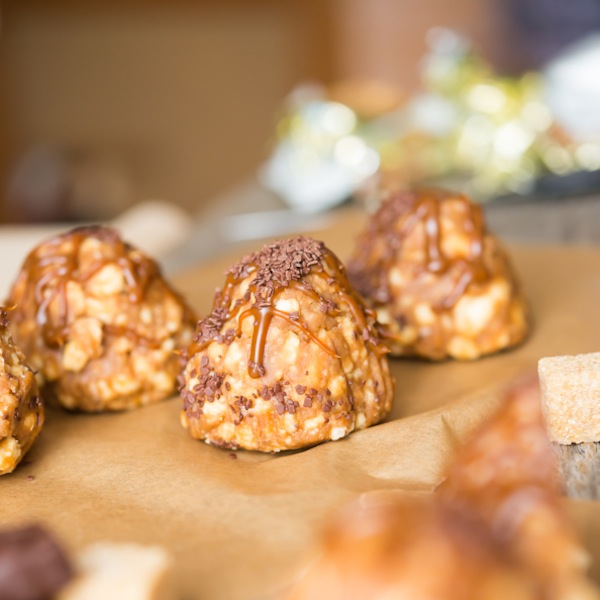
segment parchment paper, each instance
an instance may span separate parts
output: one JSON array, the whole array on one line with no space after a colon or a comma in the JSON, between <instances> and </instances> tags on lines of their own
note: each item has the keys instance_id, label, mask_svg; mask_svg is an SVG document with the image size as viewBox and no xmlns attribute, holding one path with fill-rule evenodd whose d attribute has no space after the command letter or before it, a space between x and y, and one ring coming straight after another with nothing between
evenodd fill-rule
<instances>
[{"instance_id":1,"label":"parchment paper","mask_svg":"<svg viewBox=\"0 0 600 600\"><path fill-rule=\"evenodd\" d=\"M71 414L58 410L48 411L46 428L24 463L13 474L0 478L0 526L34 520L47 524L73 551L95 541L127 541L164 545L172 555L180 598L249 600L267 597L297 571L324 521L339 506L363 492L379 490L431 491L440 481L453 450L497 406L502 390L513 376L534 368L541 356L596 351L600 349L600 248L511 248L511 254L535 315L535 331L519 349L471 363L446 362L438 364L407 360L391 361L396 383L395 407L389 421L341 440L296 453L268 455L220 450L191 439L179 424L179 399L129 413L96 415ZM209 309L215 287L223 282L222 270L238 258L237 254L185 273L174 282L203 314ZM569 508L591 552L600 564L600 507L594 503L569 502ZM343 259L348 256L352 238L363 221L359 216L341 217L335 228L317 234Z\"/></svg>"}]
</instances>

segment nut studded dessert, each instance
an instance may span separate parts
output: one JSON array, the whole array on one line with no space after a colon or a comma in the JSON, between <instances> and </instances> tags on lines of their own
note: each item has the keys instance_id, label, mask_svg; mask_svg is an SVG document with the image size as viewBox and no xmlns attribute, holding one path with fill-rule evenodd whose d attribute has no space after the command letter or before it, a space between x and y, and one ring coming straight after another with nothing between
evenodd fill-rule
<instances>
[{"instance_id":1,"label":"nut studded dessert","mask_svg":"<svg viewBox=\"0 0 600 600\"><path fill-rule=\"evenodd\" d=\"M44 409L34 374L25 363L25 358L19 348L15 346L8 331L8 314L6 309L0 307L0 475L12 472L28 451L41 431L44 420Z\"/></svg>"},{"instance_id":2,"label":"nut studded dessert","mask_svg":"<svg viewBox=\"0 0 600 600\"><path fill-rule=\"evenodd\" d=\"M499 412L474 435L450 467L447 480L433 496L425 500L402 501L393 499L368 502L368 496L350 507L330 526L318 556L298 579L286 600L314 600L321 598L336 600L407 598L414 600L513 600L598 600L600 593L585 575L588 558L573 529L560 502L552 453L544 429L538 390L530 384L514 388Z\"/></svg>"},{"instance_id":3,"label":"nut studded dessert","mask_svg":"<svg viewBox=\"0 0 600 600\"><path fill-rule=\"evenodd\" d=\"M349 275L358 290L376 311L378 320L387 330L386 340L394 356L415 356L436 360L447 358L472 359L510 347L522 341L528 330L526 306L506 255L496 238L486 231L481 210L462 195L436 190L398 192L391 194L372 218L361 236L348 266Z\"/></svg>"},{"instance_id":4,"label":"nut studded dessert","mask_svg":"<svg viewBox=\"0 0 600 600\"><path fill-rule=\"evenodd\" d=\"M39 372L49 396L67 408L94 411L130 409L164 399L175 390L180 361L173 351L189 342L194 326L193 315L182 299L164 280L156 263L137 249L122 241L116 231L106 227L95 226L75 229L41 244L29 254L10 293L10 302L16 306L10 328L15 340L22 348L31 366Z\"/></svg>"},{"instance_id":5,"label":"nut studded dessert","mask_svg":"<svg viewBox=\"0 0 600 600\"><path fill-rule=\"evenodd\" d=\"M564 488L567 495L574 498L587 499L600 499L600 416L598 409L600 402L600 352L579 355L547 357L539 360L538 369L542 394L542 403L549 437L557 454Z\"/></svg>"},{"instance_id":6,"label":"nut studded dessert","mask_svg":"<svg viewBox=\"0 0 600 600\"><path fill-rule=\"evenodd\" d=\"M595 588L592 594L584 572L590 560L578 539L562 504L559 474L554 454L545 429L539 386L532 380L512 389L498 413L483 426L463 449L449 470L447 479L439 491L444 500L460 507L489 527L501 549L514 561L518 562L534 579L544 598L600 598Z\"/></svg>"},{"instance_id":7,"label":"nut studded dessert","mask_svg":"<svg viewBox=\"0 0 600 600\"><path fill-rule=\"evenodd\" d=\"M302 237L279 241L245 257L228 271L223 289L217 291L211 314L198 323L180 388L183 401L182 423L193 437L218 446L272 452L305 447L329 440L338 440L356 429L363 429L383 419L391 408L393 393L384 347L380 342L373 315L352 288L338 259L322 242Z\"/></svg>"}]
</instances>

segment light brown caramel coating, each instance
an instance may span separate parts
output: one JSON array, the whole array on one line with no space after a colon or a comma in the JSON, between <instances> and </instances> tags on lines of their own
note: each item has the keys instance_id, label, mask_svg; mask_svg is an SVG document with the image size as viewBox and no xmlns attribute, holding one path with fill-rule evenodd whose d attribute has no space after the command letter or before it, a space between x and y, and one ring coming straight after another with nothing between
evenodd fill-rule
<instances>
[{"instance_id":1,"label":"light brown caramel coating","mask_svg":"<svg viewBox=\"0 0 600 600\"><path fill-rule=\"evenodd\" d=\"M104 227L87 227L73 230L38 246L28 256L10 294L10 302L16 306L11 324L12 335L24 351L30 365L39 372L49 397L67 408L94 412L98 411L130 409L164 399L175 391L180 362L175 350L189 343L194 325L194 317L185 303L163 278L156 263L138 250L123 242L114 230Z\"/></svg>"},{"instance_id":2,"label":"light brown caramel coating","mask_svg":"<svg viewBox=\"0 0 600 600\"><path fill-rule=\"evenodd\" d=\"M287 600L342 600L408 598L412 600L494 600L498 599L565 600L599 600L598 591L585 575L587 556L568 521L559 497L553 454L545 434L537 388L531 384L521 384L512 391L498 413L477 432L450 466L447 480L437 493L425 500L408 502L395 499L368 501L364 498L347 509L328 529L317 557L299 578Z\"/></svg>"},{"instance_id":3,"label":"light brown caramel coating","mask_svg":"<svg viewBox=\"0 0 600 600\"><path fill-rule=\"evenodd\" d=\"M538 384L532 381L522 384L509 392L505 403L496 416L483 426L463 449L449 469L448 478L440 490L443 499L458 506L486 524L494 534L503 550L535 577L546 598L598 598L597 592L590 592L585 575L585 570L589 563L589 557L581 545L561 503L557 463L545 429Z\"/></svg>"},{"instance_id":4,"label":"light brown caramel coating","mask_svg":"<svg viewBox=\"0 0 600 600\"><path fill-rule=\"evenodd\" d=\"M486 231L481 209L462 195L436 190L392 192L371 220L359 240L348 266L349 275L357 289L377 312L377 317L387 330L386 340L394 356L416 356L436 360L445 358L472 359L510 347L522 341L528 330L527 308L506 254L496 238Z\"/></svg>"},{"instance_id":5,"label":"light brown caramel coating","mask_svg":"<svg viewBox=\"0 0 600 600\"><path fill-rule=\"evenodd\" d=\"M25 363L25 357L21 351L13 342L8 329L8 318L6 309L0 309L0 475L12 472L28 451L40 432L44 422L44 409L34 374Z\"/></svg>"},{"instance_id":6,"label":"light brown caramel coating","mask_svg":"<svg viewBox=\"0 0 600 600\"><path fill-rule=\"evenodd\" d=\"M393 388L385 355L386 350L379 340L374 317L349 285L342 263L320 242L303 237L277 242L244 259L229 270L224 287L216 294L212 314L199 322L182 380L181 390L184 406L182 422L192 436L219 446L271 452L299 448L342 438L352 431L370 426L385 417L391 408Z\"/></svg>"},{"instance_id":7,"label":"light brown caramel coating","mask_svg":"<svg viewBox=\"0 0 600 600\"><path fill-rule=\"evenodd\" d=\"M327 530L321 550L293 587L286 600L388 600L392 599L431 600L537 600L541 597L532 588L530 577L517 565L513 565L495 545L489 531L460 511L429 502L413 503L391 501L387 503L356 503L345 510Z\"/></svg>"}]
</instances>

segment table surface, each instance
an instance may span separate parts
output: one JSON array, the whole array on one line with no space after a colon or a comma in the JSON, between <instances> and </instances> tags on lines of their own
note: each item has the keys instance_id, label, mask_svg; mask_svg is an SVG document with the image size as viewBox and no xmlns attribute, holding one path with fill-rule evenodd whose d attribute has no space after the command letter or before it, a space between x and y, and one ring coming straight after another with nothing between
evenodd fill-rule
<instances>
[{"instance_id":1,"label":"table surface","mask_svg":"<svg viewBox=\"0 0 600 600\"><path fill-rule=\"evenodd\" d=\"M163 263L168 273L176 273L229 252L242 253L260 246L264 238L284 237L293 233L323 229L334 226L340 216L349 212L364 213L364 209L356 203L349 203L324 213L314 214L303 214L290 211L277 196L267 190L254 180L250 180L230 189L207 204L211 207L198 215L194 219L190 234L178 248L163 258ZM516 197L489 203L484 208L489 228L502 239L510 243L561 244L600 245L600 195L574 197L559 197L545 200L521 198Z\"/></svg>"},{"instance_id":2,"label":"table surface","mask_svg":"<svg viewBox=\"0 0 600 600\"><path fill-rule=\"evenodd\" d=\"M134 412L94 415L72 414L58 410L49 411L45 429L22 468L0 479L3 500L0 525L34 519L48 524L72 551L99 540L161 544L171 553L181 599L256 600L285 583L299 570L321 526L338 507L361 493L400 491L406 493L430 491L441 481L452 448L466 437L499 403L503 387L516 375L534 368L541 355L597 351L600 329L597 307L600 302L600 281L589 274L600 274L600 248L552 246L511 247L511 253L536 319L532 336L519 348L474 362L430 363L412 360L392 360L391 369L396 381L395 408L386 423L355 433L342 440L301 451L274 456L237 451L235 461L228 452L192 440L179 424L180 401L176 398ZM179 274L173 281L202 315L209 310L214 287L223 284L223 270L237 258L237 250ZM336 213L334 224L313 232L343 258L348 255L356 232L363 226L365 216L351 209ZM592 555L600 560L600 507L597 503L569 503L569 509Z\"/></svg>"}]
</instances>

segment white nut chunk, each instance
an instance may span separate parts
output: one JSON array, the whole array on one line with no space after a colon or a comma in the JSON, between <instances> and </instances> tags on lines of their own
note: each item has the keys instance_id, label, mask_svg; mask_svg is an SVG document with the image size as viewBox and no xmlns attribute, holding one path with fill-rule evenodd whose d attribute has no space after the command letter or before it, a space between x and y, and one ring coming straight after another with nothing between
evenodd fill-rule
<instances>
[{"instance_id":1,"label":"white nut chunk","mask_svg":"<svg viewBox=\"0 0 600 600\"><path fill-rule=\"evenodd\" d=\"M33 249L28 256L10 293L9 302L16 307L10 325L15 342L22 348L29 363L38 370L45 397L67 408L92 412L129 409L159 401L173 394L181 367L180 358L174 351L189 344L196 319L184 301L163 278L156 262L122 240L114 229L96 226L79 228L55 237Z\"/></svg>"},{"instance_id":2,"label":"white nut chunk","mask_svg":"<svg viewBox=\"0 0 600 600\"><path fill-rule=\"evenodd\" d=\"M44 421L44 409L33 372L25 363L25 357L21 351L13 342L8 330L8 317L10 311L0 307L0 475L12 472L24 457L41 431Z\"/></svg>"},{"instance_id":3,"label":"white nut chunk","mask_svg":"<svg viewBox=\"0 0 600 600\"><path fill-rule=\"evenodd\" d=\"M448 358L470 360L514 346L523 340L528 330L527 307L505 251L496 238L486 230L481 209L462 195L438 190L392 192L373 216L359 238L348 268L352 282L374 310L386 333L384 338L394 356L416 356L433 360Z\"/></svg>"},{"instance_id":4,"label":"white nut chunk","mask_svg":"<svg viewBox=\"0 0 600 600\"><path fill-rule=\"evenodd\" d=\"M211 314L199 322L191 345L180 389L183 401L182 423L193 437L222 447L274 452L305 447L326 441L339 440L351 432L377 423L390 412L394 385L389 374L385 346L381 343L373 314L354 291L339 260L319 241L298 237L277 242L245 257L228 271L223 289L217 291Z\"/></svg>"}]
</instances>

